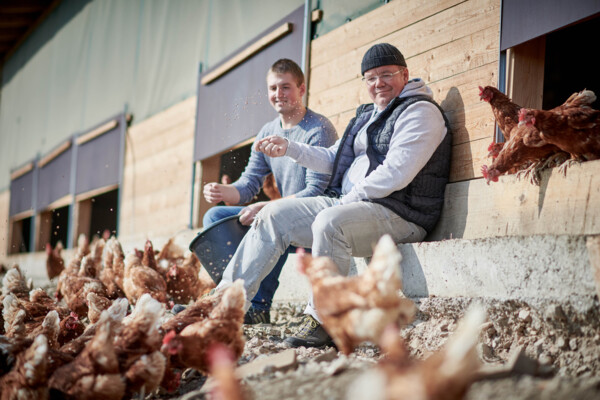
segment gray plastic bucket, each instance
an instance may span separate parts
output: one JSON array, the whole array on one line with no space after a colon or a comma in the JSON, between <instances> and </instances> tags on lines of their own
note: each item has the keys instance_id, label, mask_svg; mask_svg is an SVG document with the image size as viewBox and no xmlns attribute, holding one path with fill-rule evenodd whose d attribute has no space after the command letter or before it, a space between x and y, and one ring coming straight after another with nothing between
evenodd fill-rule
<instances>
[{"instance_id":1,"label":"gray plastic bucket","mask_svg":"<svg viewBox=\"0 0 600 400\"><path fill-rule=\"evenodd\" d=\"M234 215L218 221L204 228L194 239L189 245L189 249L193 251L216 284L220 282L223 272L236 250L243 237L249 229L249 226L242 225L239 221L239 215Z\"/></svg>"}]
</instances>

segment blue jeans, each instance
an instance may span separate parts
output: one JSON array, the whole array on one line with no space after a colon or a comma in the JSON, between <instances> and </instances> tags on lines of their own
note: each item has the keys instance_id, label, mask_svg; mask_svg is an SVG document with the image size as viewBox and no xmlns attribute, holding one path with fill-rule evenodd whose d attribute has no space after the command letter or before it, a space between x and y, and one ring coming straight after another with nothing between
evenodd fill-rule
<instances>
[{"instance_id":1,"label":"blue jeans","mask_svg":"<svg viewBox=\"0 0 600 400\"><path fill-rule=\"evenodd\" d=\"M247 295L246 308L250 307L249 300L253 298L262 279L270 273L278 258L284 254L289 246L310 247L314 257L328 256L335 262L341 275L345 276L349 274L352 257L370 257L373 251L372 245L384 234L389 234L395 243L417 242L423 240L427 232L416 224L406 221L389 209L379 204L363 201L342 205L337 204L339 199L320 196L316 197L281 199L266 205L257 215L250 229L245 235L225 270L221 281L216 289L222 289L237 279L243 279ZM305 312L320 321L313 304L312 295Z\"/></svg>"},{"instance_id":2,"label":"blue jeans","mask_svg":"<svg viewBox=\"0 0 600 400\"><path fill-rule=\"evenodd\" d=\"M279 276L290 252L295 252L297 247L289 246L285 252L281 256L278 260L273 269L263 280L260 284L259 290L253 298L251 302L253 308L264 311L269 311L271 307L274 295L279 285ZM206 227L215 222L230 216L238 214L245 207L237 206L216 206L209 209L205 214L203 218L203 226Z\"/></svg>"}]
</instances>

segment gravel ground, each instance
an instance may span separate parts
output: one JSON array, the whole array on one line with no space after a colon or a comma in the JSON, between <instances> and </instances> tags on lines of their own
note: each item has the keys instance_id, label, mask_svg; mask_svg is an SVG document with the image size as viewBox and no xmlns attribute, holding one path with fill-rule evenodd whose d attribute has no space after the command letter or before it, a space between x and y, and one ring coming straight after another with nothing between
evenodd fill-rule
<instances>
[{"instance_id":1,"label":"gravel ground","mask_svg":"<svg viewBox=\"0 0 600 400\"><path fill-rule=\"evenodd\" d=\"M578 310L568 305L550 303L534 306L522 301L488 301L479 301L487 307L490 322L483 325L478 350L484 364L500 365L521 348L528 359L534 360L534 368L502 378L482 380L473 384L466 395L467 400L502 399L530 400L567 399L600 399L600 310L597 299L589 310ZM248 399L274 400L293 399L345 399L352 388L352 383L361 375L375 366L381 356L378 348L367 343L362 345L349 357L337 352L334 348L314 349L296 348L298 364L295 368L285 371L268 370L243 378L243 388ZM457 322L473 299L454 299L428 298L417 302L419 311L414 322L401 331L414 357L424 358L441 347L456 328ZM303 307L299 304L279 304L272 312L272 325L245 326L247 344L239 363L240 365L287 350L282 341L299 323ZM182 377L182 384L176 393L156 392L148 395L145 399L210 399L203 388L206 378L193 370L186 370Z\"/></svg>"}]
</instances>

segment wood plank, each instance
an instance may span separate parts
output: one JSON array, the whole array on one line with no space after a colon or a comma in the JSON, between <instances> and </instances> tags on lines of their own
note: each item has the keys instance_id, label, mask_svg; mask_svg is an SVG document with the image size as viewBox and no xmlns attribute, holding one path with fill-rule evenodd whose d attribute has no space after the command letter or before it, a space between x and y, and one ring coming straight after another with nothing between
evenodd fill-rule
<instances>
[{"instance_id":1,"label":"wood plank","mask_svg":"<svg viewBox=\"0 0 600 400\"><path fill-rule=\"evenodd\" d=\"M206 183L213 182L219 182L219 174L221 163L221 158L220 153L219 155L213 156L201 161L201 175L200 186L203 188ZM199 217L199 225L203 225L201 221L204 215L214 204L208 203L205 199L201 193L199 201L199 207L198 211Z\"/></svg>"},{"instance_id":2,"label":"wood plank","mask_svg":"<svg viewBox=\"0 0 600 400\"><path fill-rule=\"evenodd\" d=\"M56 200L49 204L46 208L46 210L51 210L59 208L64 207L72 203L73 197L71 194L68 194Z\"/></svg>"},{"instance_id":3,"label":"wood plank","mask_svg":"<svg viewBox=\"0 0 600 400\"><path fill-rule=\"evenodd\" d=\"M67 140L69 141L66 141L53 150L45 156L40 159L37 164L40 168L44 166L60 155L71 147L72 143L71 139Z\"/></svg>"},{"instance_id":4,"label":"wood plank","mask_svg":"<svg viewBox=\"0 0 600 400\"><path fill-rule=\"evenodd\" d=\"M481 170L482 165L491 163L491 159L487 158L489 144L492 140L491 135L490 137L463 143L452 148L452 153L450 177L450 182L455 182L482 177Z\"/></svg>"},{"instance_id":5,"label":"wood plank","mask_svg":"<svg viewBox=\"0 0 600 400\"><path fill-rule=\"evenodd\" d=\"M293 24L288 22L278 27L247 47L224 63L212 71L203 76L201 80L201 85L206 85L217 79L262 50L283 37L292 31Z\"/></svg>"},{"instance_id":6,"label":"wood plank","mask_svg":"<svg viewBox=\"0 0 600 400\"><path fill-rule=\"evenodd\" d=\"M411 75L420 77L427 82L433 83L443 79L467 72L485 65L498 62L499 46L499 25L495 24L482 30L443 45L415 56L408 61L409 69Z\"/></svg>"},{"instance_id":7,"label":"wood plank","mask_svg":"<svg viewBox=\"0 0 600 400\"><path fill-rule=\"evenodd\" d=\"M76 195L75 200L77 202L81 202L87 199L90 199L94 197L105 193L119 188L118 184L114 184L99 188L86 192Z\"/></svg>"},{"instance_id":8,"label":"wood plank","mask_svg":"<svg viewBox=\"0 0 600 400\"><path fill-rule=\"evenodd\" d=\"M36 212L32 209L28 210L26 210L19 213L15 214L10 217L11 221L18 221L27 218L32 217L35 213Z\"/></svg>"},{"instance_id":9,"label":"wood plank","mask_svg":"<svg viewBox=\"0 0 600 400\"><path fill-rule=\"evenodd\" d=\"M76 247L78 238L81 234L85 234L89 238L89 233L91 225L92 202L90 198L83 200L75 202L74 213L74 218L75 222L73 225L75 232L73 236L73 242L70 247Z\"/></svg>"},{"instance_id":10,"label":"wood plank","mask_svg":"<svg viewBox=\"0 0 600 400\"><path fill-rule=\"evenodd\" d=\"M427 57L422 54L439 48L438 52L464 54L465 59L470 59L469 63L478 61L476 54L468 54L471 49L477 52L490 52L499 45L498 33L499 15L499 7L494 0L472 0L425 19L398 31L390 33L380 32L381 36L375 41L362 46L349 49L337 58L327 63L311 68L311 89L313 94L328 88L360 77L360 63L365 52L373 44L377 42L387 42L395 45L401 50L407 61L411 75L422 74L412 60L415 56ZM466 39L479 32L486 31L491 29L496 38L485 38L486 42ZM441 58L429 55L435 68L443 69L436 65L445 61ZM459 39L464 39L454 51L444 46L450 46ZM446 67L462 67L460 63L453 63ZM494 41L492 45L487 41ZM481 9L486 10L483 14ZM496 50L496 59L498 54Z\"/></svg>"},{"instance_id":11,"label":"wood plank","mask_svg":"<svg viewBox=\"0 0 600 400\"><path fill-rule=\"evenodd\" d=\"M559 173L557 168L543 172L540 186L517 180L514 175L500 177L500 181L486 186L484 179L455 183L447 185L445 205L440 222L427 240L440 240L452 238L472 239L499 236L513 236L547 234L552 235L572 234L579 235L596 235L600 233L600 159L569 168L566 177Z\"/></svg>"},{"instance_id":12,"label":"wood plank","mask_svg":"<svg viewBox=\"0 0 600 400\"><path fill-rule=\"evenodd\" d=\"M431 84L430 86L434 93L434 99L448 112L481 104L478 94L478 85L495 84L497 72L497 61L446 79ZM364 84L358 79L309 97L309 107L314 110L329 117L353 110L361 104L371 102ZM490 108L489 116L493 118Z\"/></svg>"},{"instance_id":13,"label":"wood plank","mask_svg":"<svg viewBox=\"0 0 600 400\"><path fill-rule=\"evenodd\" d=\"M506 86L508 95L516 103L524 107L542 109L544 78L545 54L545 35L522 44L511 49L507 53L507 81Z\"/></svg>"},{"instance_id":14,"label":"wood plank","mask_svg":"<svg viewBox=\"0 0 600 400\"><path fill-rule=\"evenodd\" d=\"M10 176L11 180L14 180L20 177L33 170L34 166L34 162L29 162L21 167L13 171L12 171Z\"/></svg>"},{"instance_id":15,"label":"wood plank","mask_svg":"<svg viewBox=\"0 0 600 400\"><path fill-rule=\"evenodd\" d=\"M35 251L41 251L45 250L46 243L50 243L51 239L52 225L52 211L40 213L36 219L35 228L36 231L35 236Z\"/></svg>"},{"instance_id":16,"label":"wood plank","mask_svg":"<svg viewBox=\"0 0 600 400\"><path fill-rule=\"evenodd\" d=\"M77 137L76 142L77 145L81 145L92 140L97 137L107 132L112 130L118 126L119 122L115 119L110 121L91 131L81 135Z\"/></svg>"},{"instance_id":17,"label":"wood plank","mask_svg":"<svg viewBox=\"0 0 600 400\"><path fill-rule=\"evenodd\" d=\"M445 111L454 133L453 144L459 144L472 140L491 137L494 127L494 119L492 111L488 104L479 100L478 89L479 85L485 86L490 84L494 85L497 74L497 63L491 63L467 72L434 83L429 85L433 92L434 98ZM325 113L335 126L339 136L341 136L347 124L355 113L355 108L359 105L355 105L352 109L329 115L322 108L318 111Z\"/></svg>"},{"instance_id":18,"label":"wood plank","mask_svg":"<svg viewBox=\"0 0 600 400\"><path fill-rule=\"evenodd\" d=\"M311 46L311 65L317 66L338 58L354 48L366 45L378 39L383 35L415 23L463 2L465 0L441 0L437 1L417 0L406 0L399 2L391 2L376 9L312 41Z\"/></svg>"}]
</instances>

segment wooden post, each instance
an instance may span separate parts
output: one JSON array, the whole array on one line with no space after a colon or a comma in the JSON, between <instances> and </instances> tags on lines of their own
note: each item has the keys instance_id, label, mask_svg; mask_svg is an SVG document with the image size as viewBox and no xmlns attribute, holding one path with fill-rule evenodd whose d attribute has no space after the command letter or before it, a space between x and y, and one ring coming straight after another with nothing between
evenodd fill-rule
<instances>
[{"instance_id":1,"label":"wooden post","mask_svg":"<svg viewBox=\"0 0 600 400\"><path fill-rule=\"evenodd\" d=\"M198 204L199 204L198 213L198 225L202 226L202 219L204 215L213 205L206 201L202 193L202 189L204 185L210 182L219 182L219 176L221 161L221 154L216 155L201 161L201 178L199 187L200 194Z\"/></svg>"},{"instance_id":2,"label":"wooden post","mask_svg":"<svg viewBox=\"0 0 600 400\"><path fill-rule=\"evenodd\" d=\"M35 251L44 251L46 243L50 243L51 239L52 229L52 211L46 211L39 214L39 216L36 220L36 247Z\"/></svg>"}]
</instances>

